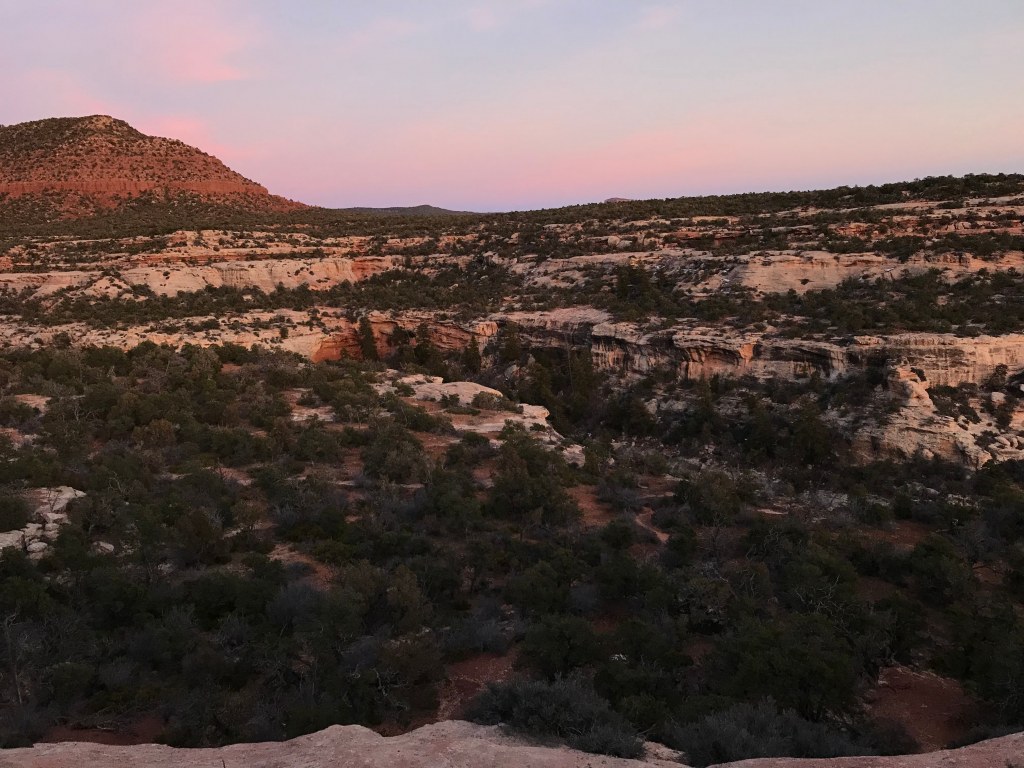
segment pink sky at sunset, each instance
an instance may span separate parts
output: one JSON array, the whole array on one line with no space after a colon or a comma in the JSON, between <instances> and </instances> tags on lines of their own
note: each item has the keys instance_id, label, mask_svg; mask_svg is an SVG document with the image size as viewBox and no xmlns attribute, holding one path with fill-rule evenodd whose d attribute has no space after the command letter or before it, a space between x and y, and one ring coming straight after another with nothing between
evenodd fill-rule
<instances>
[{"instance_id":1,"label":"pink sky at sunset","mask_svg":"<svg viewBox=\"0 0 1024 768\"><path fill-rule=\"evenodd\" d=\"M1024 171L1024 101L1017 92L1024 73L1024 6L1019 0L928 1L694 0L467 0L287 3L282 0L90 0L0 0L0 123L95 113L114 114L148 133L171 136L198 146L281 195L328 206L433 204L467 210L531 208L591 201L613 196L643 197L863 184L950 173Z\"/></svg>"}]
</instances>

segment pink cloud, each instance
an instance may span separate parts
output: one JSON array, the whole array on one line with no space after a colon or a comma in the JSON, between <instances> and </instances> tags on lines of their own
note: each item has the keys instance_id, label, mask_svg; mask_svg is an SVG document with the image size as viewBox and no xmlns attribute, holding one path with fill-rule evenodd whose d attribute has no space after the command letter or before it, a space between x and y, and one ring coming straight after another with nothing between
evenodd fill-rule
<instances>
[{"instance_id":1,"label":"pink cloud","mask_svg":"<svg viewBox=\"0 0 1024 768\"><path fill-rule=\"evenodd\" d=\"M941 166L954 154L947 142L910 131L896 134L888 123L847 117L846 131L828 130L838 122L837 114L761 116L759 123L744 109L726 107L711 113L600 139L562 131L555 135L534 116L523 115L515 122L483 117L423 118L384 130L356 155L345 149L306 178L310 197L334 204L432 202L474 208L493 208L603 199L611 196L644 197L820 185L827 173L836 183L858 179L867 173L884 177L916 174L914 167Z\"/></svg>"},{"instance_id":2,"label":"pink cloud","mask_svg":"<svg viewBox=\"0 0 1024 768\"><path fill-rule=\"evenodd\" d=\"M0 98L9 105L17 105L25 112L24 119L37 119L44 116L106 114L116 114L118 107L110 101L98 96L73 73L65 70L43 68L11 73L5 77L0 85Z\"/></svg>"},{"instance_id":3,"label":"pink cloud","mask_svg":"<svg viewBox=\"0 0 1024 768\"><path fill-rule=\"evenodd\" d=\"M201 149L207 153L217 155L231 151L231 147L221 144L215 140L207 122L194 116L162 114L138 117L135 127L147 134L176 139Z\"/></svg>"},{"instance_id":4,"label":"pink cloud","mask_svg":"<svg viewBox=\"0 0 1024 768\"><path fill-rule=\"evenodd\" d=\"M550 0L503 0L503 2L478 3L465 10L465 17L471 29L475 31L484 32L500 28L514 21L516 17L524 13L543 8L549 4Z\"/></svg>"},{"instance_id":5,"label":"pink cloud","mask_svg":"<svg viewBox=\"0 0 1024 768\"><path fill-rule=\"evenodd\" d=\"M419 31L419 27L414 21L394 16L384 16L373 20L364 26L353 31L338 42L338 50L345 55L352 56L374 52L383 47L407 40Z\"/></svg>"},{"instance_id":6,"label":"pink cloud","mask_svg":"<svg viewBox=\"0 0 1024 768\"><path fill-rule=\"evenodd\" d=\"M213 83L241 80L249 77L249 72L242 62L245 52L261 37L240 6L234 13L222 3L193 0L178 0L172 5L158 5L144 8L134 13L127 24L133 53L141 66L162 79L176 83Z\"/></svg>"},{"instance_id":7,"label":"pink cloud","mask_svg":"<svg viewBox=\"0 0 1024 768\"><path fill-rule=\"evenodd\" d=\"M489 6L478 6L468 9L467 14L470 27L477 31L484 31L496 28L501 24L501 20L496 9Z\"/></svg>"},{"instance_id":8,"label":"pink cloud","mask_svg":"<svg viewBox=\"0 0 1024 768\"><path fill-rule=\"evenodd\" d=\"M682 10L679 6L656 5L644 9L635 25L638 29L650 31L659 31L675 25L680 19L682 15Z\"/></svg>"}]
</instances>

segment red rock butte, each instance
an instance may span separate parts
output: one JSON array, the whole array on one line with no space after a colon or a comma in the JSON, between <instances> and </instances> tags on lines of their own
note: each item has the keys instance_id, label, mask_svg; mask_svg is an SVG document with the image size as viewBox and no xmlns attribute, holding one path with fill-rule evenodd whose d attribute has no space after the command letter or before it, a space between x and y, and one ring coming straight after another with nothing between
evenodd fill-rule
<instances>
[{"instance_id":1,"label":"red rock butte","mask_svg":"<svg viewBox=\"0 0 1024 768\"><path fill-rule=\"evenodd\" d=\"M167 195L185 194L221 198L246 198L269 211L293 209L301 205L270 194L266 188L230 169L218 159L178 140L145 135L122 120L100 115L77 118L55 118L0 127L0 194L11 198L55 194L89 197L101 205L114 206L121 200L151 193Z\"/></svg>"}]
</instances>

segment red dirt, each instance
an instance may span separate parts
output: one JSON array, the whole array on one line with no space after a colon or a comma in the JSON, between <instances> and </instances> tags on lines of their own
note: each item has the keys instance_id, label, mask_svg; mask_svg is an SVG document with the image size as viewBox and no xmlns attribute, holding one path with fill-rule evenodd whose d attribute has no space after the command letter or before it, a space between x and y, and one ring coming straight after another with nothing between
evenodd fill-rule
<instances>
[{"instance_id":1,"label":"red dirt","mask_svg":"<svg viewBox=\"0 0 1024 768\"><path fill-rule=\"evenodd\" d=\"M457 438L446 435L441 435L430 433L416 433L416 437L420 440L424 448L424 452L435 462L443 458L449 447L457 441Z\"/></svg>"},{"instance_id":2,"label":"red dirt","mask_svg":"<svg viewBox=\"0 0 1024 768\"><path fill-rule=\"evenodd\" d=\"M164 730L164 722L158 715L148 715L124 728L113 729L93 728L81 728L69 725L52 726L39 741L43 743L82 742L119 746L126 746L155 743Z\"/></svg>"},{"instance_id":3,"label":"red dirt","mask_svg":"<svg viewBox=\"0 0 1024 768\"><path fill-rule=\"evenodd\" d=\"M864 534L877 541L889 542L899 549L908 550L912 549L931 533L932 529L923 524L909 521L897 521L891 527L884 529L865 528Z\"/></svg>"},{"instance_id":4,"label":"red dirt","mask_svg":"<svg viewBox=\"0 0 1024 768\"><path fill-rule=\"evenodd\" d=\"M892 584L881 579L873 577L860 577L857 583L857 591L859 596L864 599L874 602L896 595L900 592L899 588Z\"/></svg>"},{"instance_id":5,"label":"red dirt","mask_svg":"<svg viewBox=\"0 0 1024 768\"><path fill-rule=\"evenodd\" d=\"M483 654L448 665L448 678L441 688L439 704L435 722L459 718L464 712L466 704L485 688L487 683L508 680L513 676L518 653L517 648L512 648L507 654L500 656L496 654Z\"/></svg>"},{"instance_id":6,"label":"red dirt","mask_svg":"<svg viewBox=\"0 0 1024 768\"><path fill-rule=\"evenodd\" d=\"M595 486L581 485L568 489L568 493L575 499L582 512L581 525L588 527L599 527L605 525L614 519L614 515L611 510L597 499Z\"/></svg>"},{"instance_id":7,"label":"red dirt","mask_svg":"<svg viewBox=\"0 0 1024 768\"><path fill-rule=\"evenodd\" d=\"M654 526L652 521L653 517L653 510L646 508L636 517L636 521L639 526L650 532L662 543L668 542L669 534L661 530Z\"/></svg>"},{"instance_id":8,"label":"red dirt","mask_svg":"<svg viewBox=\"0 0 1024 768\"><path fill-rule=\"evenodd\" d=\"M927 672L921 672L898 666L882 669L877 685L868 696L869 703L868 710L871 717L899 722L919 744L921 751L930 751L942 748L964 735L976 717L976 704L957 681Z\"/></svg>"},{"instance_id":9,"label":"red dirt","mask_svg":"<svg viewBox=\"0 0 1024 768\"><path fill-rule=\"evenodd\" d=\"M335 574L332 569L306 554L296 551L286 544L277 544L269 555L270 559L286 564L293 563L302 563L312 569L310 574L303 579L319 589L329 589L333 584Z\"/></svg>"},{"instance_id":10,"label":"red dirt","mask_svg":"<svg viewBox=\"0 0 1024 768\"><path fill-rule=\"evenodd\" d=\"M217 467L217 472L223 479L233 481L244 486L248 486L252 484L252 478L246 470L233 467L222 467Z\"/></svg>"}]
</instances>

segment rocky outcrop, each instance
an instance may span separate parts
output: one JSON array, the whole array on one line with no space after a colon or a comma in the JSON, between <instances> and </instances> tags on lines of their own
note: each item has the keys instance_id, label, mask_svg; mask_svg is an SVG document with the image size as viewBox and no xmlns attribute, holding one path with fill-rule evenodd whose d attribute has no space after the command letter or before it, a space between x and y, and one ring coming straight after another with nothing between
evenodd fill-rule
<instances>
[{"instance_id":1,"label":"rocky outcrop","mask_svg":"<svg viewBox=\"0 0 1024 768\"><path fill-rule=\"evenodd\" d=\"M846 371L850 367L844 350L835 344L805 340L772 339L763 335L745 332L727 332L706 328L681 329L641 334L634 325L618 323L603 323L592 328L591 343L594 366L599 369L642 376L655 370L668 368L674 370L679 378L689 380L708 378L716 375L799 378L805 377L816 371L827 377Z\"/></svg>"},{"instance_id":2,"label":"rocky outcrop","mask_svg":"<svg viewBox=\"0 0 1024 768\"><path fill-rule=\"evenodd\" d=\"M398 393L412 391L412 397L420 401L449 402L463 408L463 412L448 413L457 432L471 431L496 440L509 423L518 425L530 432L533 437L561 455L568 464L578 466L584 465L585 455L583 447L567 440L549 424L550 411L543 406L531 404L511 405L500 391L472 382L460 381L444 382L442 378L422 375L401 376L398 371L388 370L386 380L376 385L377 392Z\"/></svg>"},{"instance_id":3,"label":"rocky outcrop","mask_svg":"<svg viewBox=\"0 0 1024 768\"><path fill-rule=\"evenodd\" d=\"M1024 370L1024 335L962 337L951 334L910 333L887 336L864 336L833 340L793 339L762 333L721 328L686 326L648 333L634 324L603 322L587 312L573 316L562 309L556 313L515 313L503 316L502 320L515 322L522 336L537 346L590 346L596 368L628 374L644 375L655 369L673 368L681 379L699 379L716 375L801 378L816 372L828 379L883 362L902 363L922 371L929 386L984 382L1001 366L1006 366L1010 377Z\"/></svg>"},{"instance_id":4,"label":"rocky outcrop","mask_svg":"<svg viewBox=\"0 0 1024 768\"><path fill-rule=\"evenodd\" d=\"M966 338L945 334L902 334L828 341L781 338L768 333L690 326L648 331L634 324L609 322L606 313L590 308L583 311L512 312L469 321L443 317L431 312L371 313L366 314L379 356L386 359L404 344L414 344L422 327L432 343L444 351L460 351L474 343L482 352L504 327L515 327L524 347L589 350L596 369L629 378L668 369L682 379L694 380L713 376L800 379L816 374L829 379L872 366L883 366L891 373L890 392L897 401L891 411L851 431L858 454L865 459L934 455L978 468L989 461L1024 458L1024 426L1018 418L1009 428L999 428L991 416L975 422L939 414L928 394L928 387L984 382L1003 365L1010 382L1024 375L1024 335ZM293 352L317 361L362 357L358 320L342 310L321 308L315 313L289 310L253 312L220 318L196 318L153 326L100 329L81 325L33 327L18 323L0 323L0 345L27 347L47 346L61 332L79 344L131 348L144 341L178 347L186 343L259 345Z\"/></svg>"},{"instance_id":5,"label":"rocky outcrop","mask_svg":"<svg viewBox=\"0 0 1024 768\"><path fill-rule=\"evenodd\" d=\"M85 493L66 486L35 489L28 493L29 500L35 504L33 520L21 529L0 534L0 550L11 548L25 551L31 559L40 559L59 535L61 528L68 523L67 507L73 500L84 497Z\"/></svg>"},{"instance_id":6,"label":"rocky outcrop","mask_svg":"<svg viewBox=\"0 0 1024 768\"><path fill-rule=\"evenodd\" d=\"M57 272L20 272L0 274L0 291L18 293L29 291L36 296L44 296L64 290L81 288L100 278L101 273L76 270Z\"/></svg>"},{"instance_id":7,"label":"rocky outcrop","mask_svg":"<svg viewBox=\"0 0 1024 768\"><path fill-rule=\"evenodd\" d=\"M854 362L858 360L858 355L881 354L891 360L903 360L908 364L923 371L929 386L942 385L955 386L962 383L983 383L1001 366L1006 366L1011 376L1024 369L1024 334L1010 334L999 336L962 337L949 334L908 333L881 337L857 337L850 353Z\"/></svg>"},{"instance_id":8,"label":"rocky outcrop","mask_svg":"<svg viewBox=\"0 0 1024 768\"><path fill-rule=\"evenodd\" d=\"M804 292L832 288L849 279L873 281L879 279L894 280L922 274L932 270L939 270L947 280L954 281L983 269L998 271L1021 268L1024 264L1022 254L1015 252L1006 253L997 261L977 259L967 254L939 253L920 253L902 262L876 253L836 254L824 251L763 251L758 253L736 257L737 264L720 272L698 287L698 291L704 293L729 285L740 286L762 293Z\"/></svg>"},{"instance_id":9,"label":"rocky outcrop","mask_svg":"<svg viewBox=\"0 0 1024 768\"><path fill-rule=\"evenodd\" d=\"M607 312L591 307L572 307L543 311L531 312L513 311L492 315L489 319L497 325L514 327L527 346L552 347L577 347L591 344L594 326L609 322L612 318Z\"/></svg>"},{"instance_id":10,"label":"rocky outcrop","mask_svg":"<svg viewBox=\"0 0 1024 768\"><path fill-rule=\"evenodd\" d=\"M841 256L823 252L765 252L746 257L720 280L727 284L740 285L755 291L770 293L783 293L792 290L798 293L834 287L848 278L868 278L881 276L894 264L890 259L874 254L846 254Z\"/></svg>"},{"instance_id":11,"label":"rocky outcrop","mask_svg":"<svg viewBox=\"0 0 1024 768\"><path fill-rule=\"evenodd\" d=\"M113 280L129 293L132 286L144 287L159 295L176 295L181 293L202 291L209 287L223 287L259 290L268 293L280 288L293 289L305 286L312 290L327 290L346 281L357 282L399 266L401 260L395 257L367 257L349 258L233 260L198 265L183 263L133 267L102 271L65 270L61 271L0 273L0 290L18 293L27 290L38 298L67 290L91 296L108 294L106 283Z\"/></svg>"},{"instance_id":12,"label":"rocky outcrop","mask_svg":"<svg viewBox=\"0 0 1024 768\"><path fill-rule=\"evenodd\" d=\"M122 747L78 743L56 744L39 744L30 749L10 750L0 753L0 768L79 768L83 766L132 766L136 768L183 768L205 766L259 768L319 768L357 766L364 768L507 768L513 766L536 768L626 768L644 765L660 768L679 768L679 763L659 759L644 763L592 755L567 749L533 745L505 735L496 727L479 726L457 720L423 727L404 735L387 738L361 726L334 726L323 731L286 742L237 745L216 749L185 750L153 745Z\"/></svg>"},{"instance_id":13,"label":"rocky outcrop","mask_svg":"<svg viewBox=\"0 0 1024 768\"><path fill-rule=\"evenodd\" d=\"M907 366L896 366L889 371L889 395L897 400L899 408L886 417L859 430L854 437L853 446L860 458L868 461L883 458L907 459L919 455L926 459L937 457L977 469L992 460L1024 460L1024 435L1018 423L999 428L987 413L973 420L964 416L954 417L940 413L918 371ZM1005 394L992 392L989 397L993 402L1005 402Z\"/></svg>"},{"instance_id":14,"label":"rocky outcrop","mask_svg":"<svg viewBox=\"0 0 1024 768\"><path fill-rule=\"evenodd\" d=\"M492 319L467 322L440 319L432 313L420 312L395 313L371 312L366 315L371 328L379 357L386 357L395 352L400 344L398 339L414 337L422 325L426 327L430 341L440 349L447 351L461 351L474 342L481 350L498 331L498 323ZM316 361L341 359L347 357L359 359L362 355L358 332L358 322L339 318L332 325L331 331L323 338L311 357Z\"/></svg>"},{"instance_id":15,"label":"rocky outcrop","mask_svg":"<svg viewBox=\"0 0 1024 768\"><path fill-rule=\"evenodd\" d=\"M135 768L184 768L214 766L260 768L331 768L354 765L363 768L506 768L510 766L542 768L682 768L673 752L651 744L645 760L628 760L584 753L563 747L541 745L511 736L495 726L482 726L460 721L447 721L423 727L400 736L384 737L362 726L334 726L320 732L279 743L241 744L221 748L186 750L157 745L115 746L86 743L37 744L33 747L0 751L0 768L78 768L82 766L131 766ZM923 755L799 760L787 758L773 758L727 764L732 768L948 768L1004 768L1024 756L1024 733L957 749Z\"/></svg>"},{"instance_id":16,"label":"rocky outcrop","mask_svg":"<svg viewBox=\"0 0 1024 768\"><path fill-rule=\"evenodd\" d=\"M968 337L924 333L866 336L829 340L783 338L770 333L685 325L650 332L635 324L610 322L608 314L591 307L535 312L507 312L473 320L456 319L425 311L367 313L379 354L386 357L424 326L432 343L445 351L460 351L475 342L481 350L504 328L514 327L526 348L589 349L595 368L617 374L643 376L655 370L672 369L683 380L715 376L801 379L815 373L830 379L875 365L904 366L919 370L927 387L968 383L982 384L1004 365L1009 379L1024 373L1024 334ZM335 309L319 307L315 321L308 312L257 312L219 319L232 327L189 339L190 343L273 343L320 361L361 356L357 320ZM235 262L207 266L209 284L271 288L274 280L324 287L322 280L361 279L391 266L387 257L322 261L320 273L312 262L297 260L288 270L262 269L261 262ZM80 325L33 328L22 323L0 323L0 343L30 347L35 341L44 342L63 330L82 344L132 345L146 339L161 343L183 343L180 334L165 334L142 327L113 330L91 329ZM278 317L297 329L285 339L256 329ZM19 272L20 283L7 283L12 288L32 285L39 275ZM61 286L84 280L81 273L62 273ZM173 285L157 285L162 290L172 290Z\"/></svg>"},{"instance_id":17,"label":"rocky outcrop","mask_svg":"<svg viewBox=\"0 0 1024 768\"><path fill-rule=\"evenodd\" d=\"M226 287L240 289L256 289L269 293L280 287L291 289L306 286L312 290L327 290L346 281L356 282L398 266L399 260L392 257L366 257L358 258L295 259L236 261L213 263L204 266L140 267L126 270L120 274L124 281L132 285L144 285L159 295L175 295L179 293L199 291L209 287Z\"/></svg>"}]
</instances>

